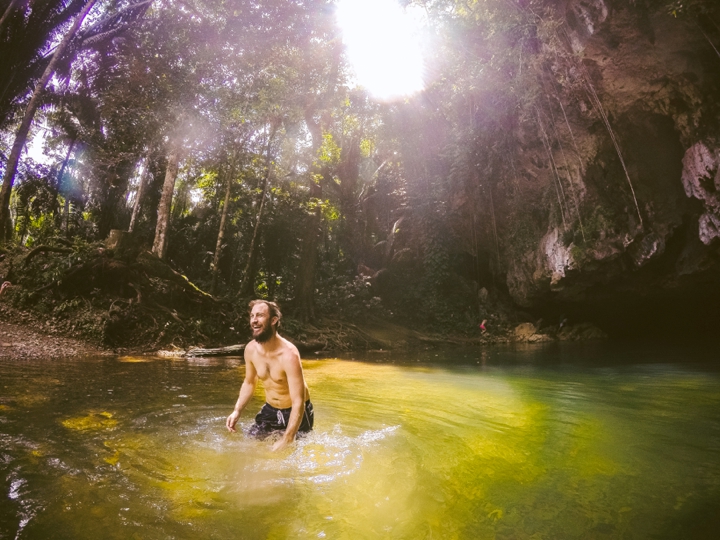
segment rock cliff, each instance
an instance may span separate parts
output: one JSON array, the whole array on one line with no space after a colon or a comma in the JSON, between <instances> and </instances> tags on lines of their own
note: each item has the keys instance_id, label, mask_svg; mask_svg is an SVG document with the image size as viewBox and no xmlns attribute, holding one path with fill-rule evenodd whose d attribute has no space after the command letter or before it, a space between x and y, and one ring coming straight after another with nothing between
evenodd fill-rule
<instances>
[{"instance_id":1,"label":"rock cliff","mask_svg":"<svg viewBox=\"0 0 720 540\"><path fill-rule=\"evenodd\" d=\"M495 273L503 278L514 301L527 309L554 316L564 313L594 321L617 334L630 334L639 328L684 332L698 325L709 331L720 321L716 314L720 292L720 116L718 106L720 91L720 19L717 7L699 16L675 14L662 2L625 2L605 0L570 0L562 4L566 42L577 60L567 77L579 82L572 99L562 98L553 119L539 117L540 135L518 127L517 185L514 191L498 189L495 203L501 252ZM539 213L542 204L555 210Z\"/></svg>"}]
</instances>

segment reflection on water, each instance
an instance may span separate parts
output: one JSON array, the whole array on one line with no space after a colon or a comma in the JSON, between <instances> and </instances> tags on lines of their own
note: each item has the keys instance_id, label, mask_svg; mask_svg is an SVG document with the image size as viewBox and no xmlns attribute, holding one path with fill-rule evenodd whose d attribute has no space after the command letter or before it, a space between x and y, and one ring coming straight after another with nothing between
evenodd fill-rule
<instances>
[{"instance_id":1,"label":"reflection on water","mask_svg":"<svg viewBox=\"0 0 720 540\"><path fill-rule=\"evenodd\" d=\"M184 360L133 358L0 362L0 538L468 538L710 538L720 526L717 509L720 505L720 375L712 363L687 362L718 359L684 351L618 350L582 347L428 351L416 356L368 356L359 361L333 359L304 361L316 413L316 429L284 452L270 453L271 441L260 442L225 431L224 420L234 404L244 368L239 358ZM263 398L260 390L239 424L247 430Z\"/></svg>"}]
</instances>

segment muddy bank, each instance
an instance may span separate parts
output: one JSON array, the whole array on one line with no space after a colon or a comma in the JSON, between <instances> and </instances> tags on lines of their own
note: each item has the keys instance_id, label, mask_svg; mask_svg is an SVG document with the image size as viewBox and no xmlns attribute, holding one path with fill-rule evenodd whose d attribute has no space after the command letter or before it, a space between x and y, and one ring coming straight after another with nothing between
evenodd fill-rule
<instances>
[{"instance_id":1,"label":"muddy bank","mask_svg":"<svg viewBox=\"0 0 720 540\"><path fill-rule=\"evenodd\" d=\"M27 359L44 358L51 359L69 357L107 355L112 354L112 351L98 347L87 342L71 338L44 333L41 326L27 323L21 324L10 323L5 320L5 314L0 314L0 359Z\"/></svg>"}]
</instances>

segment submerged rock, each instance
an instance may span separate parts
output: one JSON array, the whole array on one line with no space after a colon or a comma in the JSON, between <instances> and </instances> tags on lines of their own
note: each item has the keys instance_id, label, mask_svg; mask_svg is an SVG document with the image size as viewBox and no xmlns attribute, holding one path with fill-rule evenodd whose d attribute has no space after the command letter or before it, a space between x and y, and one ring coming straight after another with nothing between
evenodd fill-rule
<instances>
[{"instance_id":1,"label":"submerged rock","mask_svg":"<svg viewBox=\"0 0 720 540\"><path fill-rule=\"evenodd\" d=\"M117 420L113 418L113 414L106 411L100 412L94 411L85 416L71 418L61 421L62 425L68 429L79 431L87 431L107 429L111 429L117 426L118 422Z\"/></svg>"}]
</instances>

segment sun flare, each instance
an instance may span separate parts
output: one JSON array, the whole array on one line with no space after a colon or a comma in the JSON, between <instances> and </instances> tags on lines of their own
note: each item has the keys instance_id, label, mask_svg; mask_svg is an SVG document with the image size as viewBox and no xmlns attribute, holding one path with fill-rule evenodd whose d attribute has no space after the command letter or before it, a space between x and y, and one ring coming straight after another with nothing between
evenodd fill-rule
<instances>
[{"instance_id":1,"label":"sun flare","mask_svg":"<svg viewBox=\"0 0 720 540\"><path fill-rule=\"evenodd\" d=\"M337 7L337 20L341 30L349 61L354 69L357 82L375 97L382 100L391 100L414 94L424 88L424 67L420 39L421 19L413 12L402 9L396 0L339 0Z\"/></svg>"}]
</instances>

